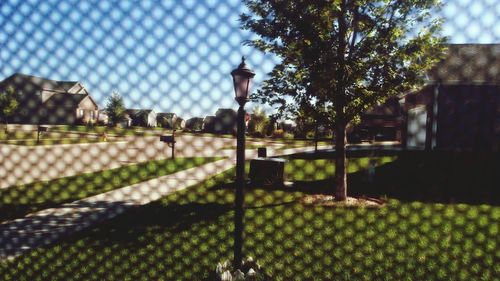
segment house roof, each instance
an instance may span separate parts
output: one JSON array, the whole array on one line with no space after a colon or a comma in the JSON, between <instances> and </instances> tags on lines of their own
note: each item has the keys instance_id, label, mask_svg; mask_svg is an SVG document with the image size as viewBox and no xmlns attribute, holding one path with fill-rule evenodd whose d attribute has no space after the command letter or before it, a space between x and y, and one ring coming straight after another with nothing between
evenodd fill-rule
<instances>
[{"instance_id":1,"label":"house roof","mask_svg":"<svg viewBox=\"0 0 500 281\"><path fill-rule=\"evenodd\" d=\"M228 108L219 108L216 112L216 116L225 115L227 114L232 115L236 115L236 111L234 109Z\"/></svg>"},{"instance_id":2,"label":"house roof","mask_svg":"<svg viewBox=\"0 0 500 281\"><path fill-rule=\"evenodd\" d=\"M145 115L149 115L149 114L154 111L151 109L126 109L125 112L132 118L134 118Z\"/></svg>"},{"instance_id":3,"label":"house roof","mask_svg":"<svg viewBox=\"0 0 500 281\"><path fill-rule=\"evenodd\" d=\"M81 102L85 99L90 96L86 94L78 94L60 93L56 93L50 97L46 102L45 104L49 106L53 105L58 106L77 108Z\"/></svg>"},{"instance_id":4,"label":"house roof","mask_svg":"<svg viewBox=\"0 0 500 281\"><path fill-rule=\"evenodd\" d=\"M35 76L18 73L16 73L4 79L0 84L1 88L11 86L18 90L22 90L24 93L28 94L32 93L34 94L38 91L43 89L58 92L66 92L73 86L79 82L75 81L60 81L52 80Z\"/></svg>"},{"instance_id":5,"label":"house roof","mask_svg":"<svg viewBox=\"0 0 500 281\"><path fill-rule=\"evenodd\" d=\"M444 84L475 83L488 83L495 84L500 83L500 44L449 44L446 57L441 61L437 63L435 67L429 72L428 77L431 83L440 82Z\"/></svg>"},{"instance_id":6,"label":"house roof","mask_svg":"<svg viewBox=\"0 0 500 281\"><path fill-rule=\"evenodd\" d=\"M177 115L174 113L157 113L157 118L171 118Z\"/></svg>"},{"instance_id":7,"label":"house roof","mask_svg":"<svg viewBox=\"0 0 500 281\"><path fill-rule=\"evenodd\" d=\"M139 109L127 109L125 110L126 114L127 114L132 117L133 116L138 115L136 114L140 113L141 110Z\"/></svg>"},{"instance_id":8,"label":"house roof","mask_svg":"<svg viewBox=\"0 0 500 281\"><path fill-rule=\"evenodd\" d=\"M399 98L397 97L390 97L392 98L388 98L385 102L381 104L375 105L368 109L363 115L366 116L376 117L389 116L399 116L401 113L401 107L399 103Z\"/></svg>"}]
</instances>

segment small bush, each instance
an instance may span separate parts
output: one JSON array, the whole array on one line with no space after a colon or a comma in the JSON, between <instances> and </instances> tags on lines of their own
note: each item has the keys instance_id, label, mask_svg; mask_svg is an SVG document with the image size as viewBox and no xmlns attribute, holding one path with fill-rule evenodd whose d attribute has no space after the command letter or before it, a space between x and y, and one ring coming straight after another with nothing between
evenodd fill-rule
<instances>
[{"instance_id":1,"label":"small bush","mask_svg":"<svg viewBox=\"0 0 500 281\"><path fill-rule=\"evenodd\" d=\"M283 138L285 134L285 133L282 129L278 129L274 131L272 135L273 138Z\"/></svg>"}]
</instances>

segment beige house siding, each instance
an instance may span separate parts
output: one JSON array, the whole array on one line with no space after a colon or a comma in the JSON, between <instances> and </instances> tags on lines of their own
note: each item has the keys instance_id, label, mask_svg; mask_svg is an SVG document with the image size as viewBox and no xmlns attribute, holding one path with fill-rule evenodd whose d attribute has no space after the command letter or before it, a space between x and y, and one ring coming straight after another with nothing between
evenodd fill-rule
<instances>
[{"instance_id":1,"label":"beige house siding","mask_svg":"<svg viewBox=\"0 0 500 281\"><path fill-rule=\"evenodd\" d=\"M76 113L77 119L82 121L85 123L91 122L94 123L97 121L98 113L98 109L94 102L93 102L89 96L86 97L86 98L81 101L77 109L76 108Z\"/></svg>"}]
</instances>

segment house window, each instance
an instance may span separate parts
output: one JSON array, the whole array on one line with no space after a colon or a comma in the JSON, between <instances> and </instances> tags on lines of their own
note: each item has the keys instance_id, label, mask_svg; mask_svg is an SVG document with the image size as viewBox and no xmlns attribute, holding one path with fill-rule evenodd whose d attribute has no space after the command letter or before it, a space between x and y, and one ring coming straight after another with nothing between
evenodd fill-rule
<instances>
[{"instance_id":1,"label":"house window","mask_svg":"<svg viewBox=\"0 0 500 281\"><path fill-rule=\"evenodd\" d=\"M95 111L91 110L90 113L90 119L94 120L95 118Z\"/></svg>"},{"instance_id":2,"label":"house window","mask_svg":"<svg viewBox=\"0 0 500 281\"><path fill-rule=\"evenodd\" d=\"M84 110L83 109L79 109L79 117L84 117Z\"/></svg>"}]
</instances>

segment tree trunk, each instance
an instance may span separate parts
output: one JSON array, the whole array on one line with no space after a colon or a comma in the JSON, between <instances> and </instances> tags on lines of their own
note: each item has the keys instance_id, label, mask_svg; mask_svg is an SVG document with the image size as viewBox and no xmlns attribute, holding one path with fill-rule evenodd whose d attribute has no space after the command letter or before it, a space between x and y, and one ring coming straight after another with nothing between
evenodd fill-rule
<instances>
[{"instance_id":1,"label":"tree trunk","mask_svg":"<svg viewBox=\"0 0 500 281\"><path fill-rule=\"evenodd\" d=\"M344 120L337 120L335 127L335 155L336 153L335 162L335 187L336 185L335 200L338 201L345 201L347 198L347 169L346 146L346 126ZM337 119L342 119L341 117Z\"/></svg>"},{"instance_id":2,"label":"tree trunk","mask_svg":"<svg viewBox=\"0 0 500 281\"><path fill-rule=\"evenodd\" d=\"M346 149L346 125L347 125L345 113L346 97L346 87L345 83L346 79L346 62L345 55L347 42L346 37L347 30L346 15L346 0L342 0L340 6L340 12L338 20L339 26L337 56L338 65L337 74L337 79L335 89L335 113L336 117L335 124L335 144L336 164L335 183L336 187L335 198L336 201L345 201L347 198L347 174L346 165L347 163L345 147Z\"/></svg>"}]
</instances>

